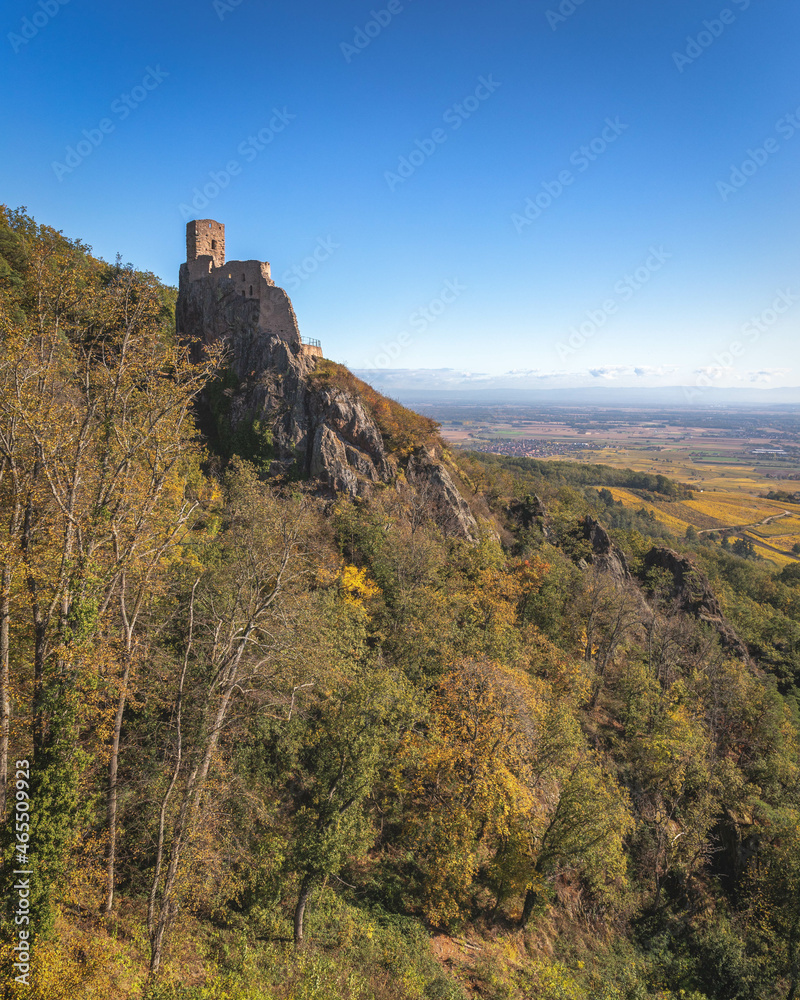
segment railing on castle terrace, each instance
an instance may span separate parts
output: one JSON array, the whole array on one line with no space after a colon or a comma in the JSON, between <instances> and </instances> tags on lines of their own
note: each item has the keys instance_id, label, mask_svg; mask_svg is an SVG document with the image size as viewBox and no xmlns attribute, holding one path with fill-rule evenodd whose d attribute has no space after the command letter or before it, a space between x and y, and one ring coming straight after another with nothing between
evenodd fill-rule
<instances>
[{"instance_id":1,"label":"railing on castle terrace","mask_svg":"<svg viewBox=\"0 0 800 1000\"><path fill-rule=\"evenodd\" d=\"M317 339L307 338L302 338L302 344L305 345L314 347L321 348L321 341Z\"/></svg>"}]
</instances>

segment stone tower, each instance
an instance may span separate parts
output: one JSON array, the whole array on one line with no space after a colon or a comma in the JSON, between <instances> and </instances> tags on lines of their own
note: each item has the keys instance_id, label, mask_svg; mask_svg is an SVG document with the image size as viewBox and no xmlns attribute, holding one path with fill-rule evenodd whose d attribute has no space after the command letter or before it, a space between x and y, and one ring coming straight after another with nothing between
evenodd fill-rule
<instances>
[{"instance_id":1,"label":"stone tower","mask_svg":"<svg viewBox=\"0 0 800 1000\"><path fill-rule=\"evenodd\" d=\"M204 256L211 256L214 268L221 268L225 263L225 225L212 220L206 219L189 222L186 228L187 262L193 262Z\"/></svg>"}]
</instances>

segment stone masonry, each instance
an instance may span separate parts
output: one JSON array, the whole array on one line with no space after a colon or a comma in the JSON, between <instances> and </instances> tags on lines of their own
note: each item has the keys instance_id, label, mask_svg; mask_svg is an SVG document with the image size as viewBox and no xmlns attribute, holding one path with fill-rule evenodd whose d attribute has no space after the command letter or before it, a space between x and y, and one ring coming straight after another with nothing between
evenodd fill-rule
<instances>
[{"instance_id":1,"label":"stone masonry","mask_svg":"<svg viewBox=\"0 0 800 1000\"><path fill-rule=\"evenodd\" d=\"M221 267L225 261L225 232L224 225L212 220L196 220L187 224L186 231L187 261L194 261L203 256L211 256L214 267Z\"/></svg>"},{"instance_id":2,"label":"stone masonry","mask_svg":"<svg viewBox=\"0 0 800 1000\"><path fill-rule=\"evenodd\" d=\"M204 219L188 222L186 229L187 261L180 268L180 287L194 286L193 298L201 297L205 300L202 312L206 322L200 334L202 339L215 339L221 327L222 314L237 327L252 328L252 334L276 336L292 345L298 353L310 359L323 357L319 341L302 342L292 305L286 292L274 284L269 263L255 260L225 260L225 225L214 220ZM179 309L178 321L180 334L185 317ZM195 285L202 282L203 292Z\"/></svg>"}]
</instances>

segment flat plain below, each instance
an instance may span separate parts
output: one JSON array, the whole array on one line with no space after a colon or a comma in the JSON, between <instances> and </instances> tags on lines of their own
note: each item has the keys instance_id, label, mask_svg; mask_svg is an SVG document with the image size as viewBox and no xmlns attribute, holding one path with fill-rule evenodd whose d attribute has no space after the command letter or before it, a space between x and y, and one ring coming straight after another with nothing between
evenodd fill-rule
<instances>
[{"instance_id":1,"label":"flat plain below","mask_svg":"<svg viewBox=\"0 0 800 1000\"><path fill-rule=\"evenodd\" d=\"M647 508L676 535L683 535L688 528L750 538L759 556L782 566L799 558L791 549L800 542L800 463L800 408L785 406L763 409L752 407L693 410L662 409L497 406L430 404L420 410L440 422L442 436L455 449L475 450L517 457L577 461L664 475L689 486L695 494L693 500L652 502L627 489L611 489L614 498L627 506ZM787 494L786 499L767 499L769 492Z\"/></svg>"}]
</instances>

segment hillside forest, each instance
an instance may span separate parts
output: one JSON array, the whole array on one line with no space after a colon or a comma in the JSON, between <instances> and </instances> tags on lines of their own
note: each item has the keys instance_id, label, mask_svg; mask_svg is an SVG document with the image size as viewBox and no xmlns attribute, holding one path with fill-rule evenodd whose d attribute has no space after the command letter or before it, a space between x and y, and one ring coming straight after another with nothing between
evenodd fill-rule
<instances>
[{"instance_id":1,"label":"hillside forest","mask_svg":"<svg viewBox=\"0 0 800 1000\"><path fill-rule=\"evenodd\" d=\"M328 494L311 479L270 476L268 432L237 436L221 425L210 433L208 401L225 381L224 346L198 357L174 337L175 290L119 260L111 264L20 210L1 209L0 226L0 807L3 811L1 993L7 1000L468 1000L796 1000L800 986L800 623L800 567L774 565L695 533L678 538L648 512L616 503L608 484L675 500L688 491L674 480L584 465L448 452L429 421L345 378L373 414L388 449L403 441L397 482L358 498ZM452 537L432 515L428 496L404 482L403 457L432 447L449 468L481 528L475 540ZM30 960L20 962L20 929L26 931ZM29 872L22 907L17 870Z\"/></svg>"}]
</instances>

